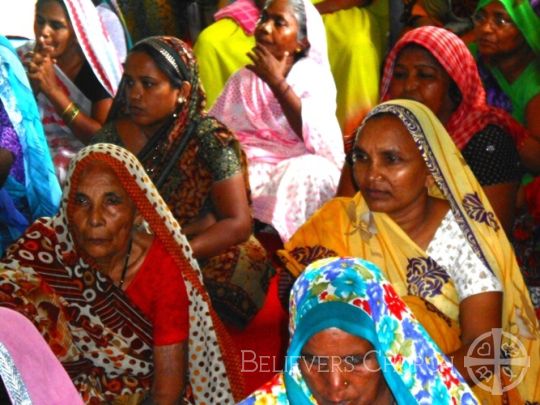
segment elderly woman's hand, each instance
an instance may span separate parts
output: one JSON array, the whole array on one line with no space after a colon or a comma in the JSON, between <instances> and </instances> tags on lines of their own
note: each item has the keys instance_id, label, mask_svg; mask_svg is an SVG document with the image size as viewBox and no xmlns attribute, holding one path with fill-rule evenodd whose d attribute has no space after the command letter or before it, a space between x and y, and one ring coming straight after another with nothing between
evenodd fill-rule
<instances>
[{"instance_id":1,"label":"elderly woman's hand","mask_svg":"<svg viewBox=\"0 0 540 405\"><path fill-rule=\"evenodd\" d=\"M269 85L273 89L279 86L283 81L291 67L293 62L292 57L288 52L284 53L281 59L277 59L267 48L267 47L261 44L257 44L247 55L253 63L246 66L248 69L252 71Z\"/></svg>"}]
</instances>

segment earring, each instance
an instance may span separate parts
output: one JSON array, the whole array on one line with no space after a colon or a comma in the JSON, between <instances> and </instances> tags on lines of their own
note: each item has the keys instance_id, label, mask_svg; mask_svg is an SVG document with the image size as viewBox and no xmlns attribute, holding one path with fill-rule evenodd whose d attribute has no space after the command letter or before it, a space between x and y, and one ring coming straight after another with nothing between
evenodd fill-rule
<instances>
[{"instance_id":1,"label":"earring","mask_svg":"<svg viewBox=\"0 0 540 405\"><path fill-rule=\"evenodd\" d=\"M187 101L185 96L182 95L178 97L177 101L179 106L183 106L183 104Z\"/></svg>"},{"instance_id":2,"label":"earring","mask_svg":"<svg viewBox=\"0 0 540 405\"><path fill-rule=\"evenodd\" d=\"M298 47L295 49L295 53L298 54L302 52L304 50L300 47Z\"/></svg>"}]
</instances>

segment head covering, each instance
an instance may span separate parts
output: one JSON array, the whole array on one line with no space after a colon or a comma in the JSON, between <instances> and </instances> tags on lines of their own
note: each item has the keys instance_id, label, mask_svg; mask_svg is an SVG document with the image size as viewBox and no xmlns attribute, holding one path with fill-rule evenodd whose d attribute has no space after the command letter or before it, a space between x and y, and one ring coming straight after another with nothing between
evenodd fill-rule
<instances>
[{"instance_id":1,"label":"head covering","mask_svg":"<svg viewBox=\"0 0 540 405\"><path fill-rule=\"evenodd\" d=\"M6 37L0 36L0 111L2 126L0 136L0 146L12 152L14 160L8 179L0 191L0 216L3 224L9 228L10 238L0 241L0 256L3 249L20 235L29 224L39 217L55 215L60 202L61 192L55 173L36 102L26 74L17 54Z\"/></svg>"},{"instance_id":2,"label":"head covering","mask_svg":"<svg viewBox=\"0 0 540 405\"><path fill-rule=\"evenodd\" d=\"M148 391L152 376L151 352L152 344L151 325L129 301L123 292L117 288L77 251L69 227L70 209L81 173L90 162L99 162L113 170L149 227L165 248L182 272L189 300L189 380L196 402L221 403L233 403L230 381L241 388L240 378L230 363L229 352L233 346L211 306L197 263L192 256L190 247L178 224L136 158L127 150L111 144L97 144L82 149L72 161L59 213L54 218L42 218L29 228L22 239L9 250L7 258L1 263L0 288L8 288L14 293L2 305L11 306L33 319L74 380L80 391L87 394L86 400L94 396L103 401L119 395L128 395ZM45 321L40 321L35 314L43 304L52 309L44 315ZM111 307L116 309L114 318L110 316ZM58 320L53 323L48 321L48 316ZM95 378L101 382L95 387Z\"/></svg>"},{"instance_id":3,"label":"head covering","mask_svg":"<svg viewBox=\"0 0 540 405\"><path fill-rule=\"evenodd\" d=\"M44 405L53 403L62 404L82 405L83 401L63 367L38 331L28 319L17 312L9 309L0 307L0 377L13 404L23 404Z\"/></svg>"},{"instance_id":4,"label":"head covering","mask_svg":"<svg viewBox=\"0 0 540 405\"><path fill-rule=\"evenodd\" d=\"M522 400L539 401L540 389L537 383L540 376L540 331L526 287L511 246L495 215L489 202L477 180L440 122L427 107L417 102L408 100L393 100L377 106L366 118L364 123L376 114L387 113L400 119L415 141L436 184L429 189L430 195L448 200L454 217L467 242L489 271L493 273L503 286L502 333L502 348L506 348L505 357L518 357L522 354L530 357L530 366L523 375L516 361L512 366L512 378L523 378L517 387ZM371 211L359 192L354 198L339 198L333 200L315 214L294 236L279 253L293 274L299 274L305 266L318 258L330 256L357 256L372 261L380 267L399 295L403 297L410 295L419 296L429 304L430 308L436 308L445 320L440 326L440 331L430 322L422 322L439 346L443 347L451 327L451 322L459 321L459 301L453 281L446 277L428 274L430 256L422 249L385 213ZM507 347L516 347L518 341L521 351L510 352ZM442 348L449 353L453 348ZM427 289L423 295L422 284ZM422 277L414 276L417 271Z\"/></svg>"},{"instance_id":5,"label":"head covering","mask_svg":"<svg viewBox=\"0 0 540 405\"><path fill-rule=\"evenodd\" d=\"M515 24L517 29L519 29L528 44L537 55L540 54L540 5L533 0L496 0L503 4L503 5ZM494 0L479 0L476 10L478 11L492 2Z\"/></svg>"},{"instance_id":6,"label":"head covering","mask_svg":"<svg viewBox=\"0 0 540 405\"><path fill-rule=\"evenodd\" d=\"M206 115L205 107L206 103L206 97L199 78L197 62L189 46L178 38L167 36L153 36L137 42L131 52L139 51L141 45L145 45L155 50L159 56L158 67L168 65L175 73L175 79L188 82L192 86L189 94L177 113L171 116L170 120L146 144L137 156L160 191L171 206L170 193L165 191L162 187L172 169L177 162L191 140L197 137L201 137L210 132L215 133L224 144L231 142L234 138L231 132L216 120ZM123 80L111 108L108 121L113 121L125 113L127 104L125 82Z\"/></svg>"},{"instance_id":7,"label":"head covering","mask_svg":"<svg viewBox=\"0 0 540 405\"><path fill-rule=\"evenodd\" d=\"M82 50L95 75L103 86L111 96L115 95L122 76L122 66L114 45L106 29L102 24L97 10L91 0L62 0L66 6L69 16L70 21L77 37L78 43Z\"/></svg>"},{"instance_id":8,"label":"head covering","mask_svg":"<svg viewBox=\"0 0 540 405\"><path fill-rule=\"evenodd\" d=\"M312 395L302 376L299 365L303 347L313 335L325 329L334 327L367 340L373 345L383 375L398 404L413 404L431 400L436 403L476 404L476 399L463 379L418 322L387 280L382 275L378 267L362 259L348 258L329 258L312 263L300 276L295 283L291 292L290 313L290 331L291 339L286 360L285 384L290 402L294 404L313 403Z\"/></svg>"},{"instance_id":9,"label":"head covering","mask_svg":"<svg viewBox=\"0 0 540 405\"><path fill-rule=\"evenodd\" d=\"M425 26L407 32L396 44L386 59L381 86L381 100L390 100L389 88L394 74L395 64L401 50L409 44L416 44L425 48L438 62L446 71L457 86L461 94L461 102L452 114L445 127L460 150L464 148L472 137L488 125L493 124L499 126L512 135L517 145L526 135L525 130L507 113L500 109L489 106L486 102L486 95L477 68L475 60L462 40L457 36L446 29L429 26Z\"/></svg>"},{"instance_id":10,"label":"head covering","mask_svg":"<svg viewBox=\"0 0 540 405\"><path fill-rule=\"evenodd\" d=\"M316 261L309 265L296 281L290 294L290 314L289 329L291 338L287 354L284 374L251 395L242 405L271 403L300 405L316 403L299 367L303 348L313 335L329 328L337 328L352 335L365 339L374 347L380 369L397 404L438 403L476 404L477 400L464 380L418 322L410 310L397 294L392 286L383 276L379 268L372 263L359 258L329 258ZM275 403L269 400L274 397Z\"/></svg>"}]
</instances>

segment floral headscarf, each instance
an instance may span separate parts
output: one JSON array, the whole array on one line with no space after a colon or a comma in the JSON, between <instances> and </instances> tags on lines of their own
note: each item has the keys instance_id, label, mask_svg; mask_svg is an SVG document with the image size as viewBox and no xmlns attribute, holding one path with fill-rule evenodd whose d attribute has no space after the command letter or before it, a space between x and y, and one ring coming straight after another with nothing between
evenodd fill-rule
<instances>
[{"instance_id":1,"label":"floral headscarf","mask_svg":"<svg viewBox=\"0 0 540 405\"><path fill-rule=\"evenodd\" d=\"M527 135L525 129L507 113L501 109L489 106L486 102L486 95L474 58L462 40L457 36L446 29L430 26L425 26L407 32L395 45L386 59L381 86L381 100L385 101L390 99L389 91L397 59L402 49L407 45L414 44L420 45L430 53L446 71L457 86L461 95L461 101L449 119L445 127L460 150L464 148L473 136L490 124L499 126L511 134L517 145Z\"/></svg>"},{"instance_id":2,"label":"floral headscarf","mask_svg":"<svg viewBox=\"0 0 540 405\"><path fill-rule=\"evenodd\" d=\"M292 337L287 354L284 376L286 390L269 389L278 399L278 403L309 404L316 403L302 375L299 364L302 348L313 335L327 328L335 327L353 335L366 339L372 344L385 379L398 404L447 404L451 403L476 404L477 400L461 376L439 349L389 283L374 264L358 258L328 258L312 263L299 277L291 290L289 330Z\"/></svg>"}]
</instances>

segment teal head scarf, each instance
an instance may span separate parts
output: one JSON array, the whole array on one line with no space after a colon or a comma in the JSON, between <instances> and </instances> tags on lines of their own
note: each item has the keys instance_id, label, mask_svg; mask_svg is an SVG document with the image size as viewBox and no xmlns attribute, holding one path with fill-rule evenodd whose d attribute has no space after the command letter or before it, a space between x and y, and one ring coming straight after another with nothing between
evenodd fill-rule
<instances>
[{"instance_id":1,"label":"teal head scarf","mask_svg":"<svg viewBox=\"0 0 540 405\"><path fill-rule=\"evenodd\" d=\"M287 399L292 404L316 404L315 400L302 376L299 363L302 348L313 335L328 328L334 327L367 340L373 345L384 377L398 404L477 404L476 398L461 376L442 353L399 296L389 282L384 279L378 267L367 261L355 258L330 258L314 262L302 273L295 283L291 293L290 316L290 332L292 336L287 354L284 376Z\"/></svg>"},{"instance_id":2,"label":"teal head scarf","mask_svg":"<svg viewBox=\"0 0 540 405\"><path fill-rule=\"evenodd\" d=\"M534 0L498 0L505 8L512 20L523 35L527 43L531 47L535 54L540 54L540 17L534 9L531 3ZM479 0L477 7L477 11L483 8L495 0Z\"/></svg>"}]
</instances>

